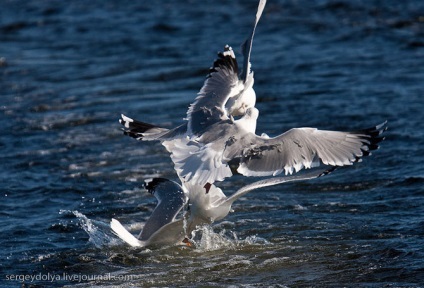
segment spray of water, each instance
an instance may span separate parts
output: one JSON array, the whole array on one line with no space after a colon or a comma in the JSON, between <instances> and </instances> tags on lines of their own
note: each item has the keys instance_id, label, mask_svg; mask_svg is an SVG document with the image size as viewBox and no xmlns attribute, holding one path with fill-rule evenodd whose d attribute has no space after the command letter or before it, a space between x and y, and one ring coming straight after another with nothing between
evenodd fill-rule
<instances>
[{"instance_id":1,"label":"spray of water","mask_svg":"<svg viewBox=\"0 0 424 288\"><path fill-rule=\"evenodd\" d=\"M220 229L219 226L215 227L208 225L204 225L197 228L191 232L190 242L194 251L201 252L214 251L224 249L234 249L241 246L248 245L257 245L255 244L266 245L270 243L267 240L256 236L250 236L240 240L235 232L224 229ZM66 211L75 215L79 221L81 227L89 235L89 242L93 244L96 248L111 247L121 245L122 241L112 232L108 223L102 221L89 219L88 217L80 212L75 210L76 211ZM187 232L187 222L185 216L184 228Z\"/></svg>"},{"instance_id":2,"label":"spray of water","mask_svg":"<svg viewBox=\"0 0 424 288\"><path fill-rule=\"evenodd\" d=\"M265 245L270 243L267 240L256 236L250 236L244 239L239 239L236 233L232 231L228 231L225 229L218 232L215 232L213 227L209 225L205 225L198 228L192 232L191 239L194 245L195 249L199 252L220 250L221 249L234 249L241 246L248 245L254 245L256 244Z\"/></svg>"},{"instance_id":3,"label":"spray of water","mask_svg":"<svg viewBox=\"0 0 424 288\"><path fill-rule=\"evenodd\" d=\"M89 219L88 217L78 211L71 211L78 219L81 226L84 230L89 236L89 242L93 244L95 247L99 248L107 246L117 246L120 242L112 233L108 223Z\"/></svg>"}]
</instances>

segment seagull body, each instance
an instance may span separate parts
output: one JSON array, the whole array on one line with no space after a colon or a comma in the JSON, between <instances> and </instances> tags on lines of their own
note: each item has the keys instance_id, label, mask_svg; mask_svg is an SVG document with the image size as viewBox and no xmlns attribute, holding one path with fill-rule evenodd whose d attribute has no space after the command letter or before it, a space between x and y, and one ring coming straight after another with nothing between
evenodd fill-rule
<instances>
[{"instance_id":1,"label":"seagull body","mask_svg":"<svg viewBox=\"0 0 424 288\"><path fill-rule=\"evenodd\" d=\"M147 141L157 140L162 141L171 141L183 138L192 139L201 136L204 131L214 124L223 121L232 120L236 117L245 115L247 110L254 107L256 102L256 95L253 86L254 81L252 72L248 74L246 83L238 77L238 65L233 51L231 47L225 45L224 52L217 53L219 58L215 61L203 86L194 101L189 107L187 113L186 122L172 129L168 129L133 119L122 114L119 121L124 127L125 134L137 139Z\"/></svg>"},{"instance_id":2,"label":"seagull body","mask_svg":"<svg viewBox=\"0 0 424 288\"><path fill-rule=\"evenodd\" d=\"M261 16L267 0L260 0L250 36L245 41L242 46L243 62L243 69L240 73L236 58L233 50L230 46L226 45L223 52L218 52L218 57L214 62L204 83L193 103L188 108L186 122L179 126L171 130L130 118L124 115L121 115L120 123L125 127L125 133L130 136L142 140L171 140L175 138L179 138L186 137L190 138L200 136L203 130L217 122L235 117L244 115L248 109L254 107L256 103L256 94L253 88L254 82L254 74L251 70L250 58L253 39L257 25Z\"/></svg>"},{"instance_id":3,"label":"seagull body","mask_svg":"<svg viewBox=\"0 0 424 288\"><path fill-rule=\"evenodd\" d=\"M265 187L289 182L307 180L317 178L332 172L324 169L309 172L302 175L297 175L285 177L278 177L270 178L254 182L241 188L229 197L224 194L221 189L212 184L207 194L203 186L184 181L183 186L176 182L162 178L155 178L151 180L145 185L146 189L158 199L157 206L148 220L138 238L131 234L117 219L112 219L110 224L111 228L116 234L120 238L129 245L133 247L158 247L179 244L185 239L188 239L194 230L201 226L210 224L216 221L221 220L227 216L231 210L232 205L236 200L253 190ZM186 205L189 208L184 216L176 220L175 217Z\"/></svg>"}]
</instances>

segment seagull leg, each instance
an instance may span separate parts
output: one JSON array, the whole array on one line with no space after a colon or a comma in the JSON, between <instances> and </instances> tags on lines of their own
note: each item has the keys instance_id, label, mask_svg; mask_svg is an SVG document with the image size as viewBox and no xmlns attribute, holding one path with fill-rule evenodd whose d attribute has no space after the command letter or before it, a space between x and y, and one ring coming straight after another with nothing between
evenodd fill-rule
<instances>
[{"instance_id":1,"label":"seagull leg","mask_svg":"<svg viewBox=\"0 0 424 288\"><path fill-rule=\"evenodd\" d=\"M193 243L186 237L185 239L184 237L184 240L181 241L187 245L185 246L192 247L193 247Z\"/></svg>"}]
</instances>

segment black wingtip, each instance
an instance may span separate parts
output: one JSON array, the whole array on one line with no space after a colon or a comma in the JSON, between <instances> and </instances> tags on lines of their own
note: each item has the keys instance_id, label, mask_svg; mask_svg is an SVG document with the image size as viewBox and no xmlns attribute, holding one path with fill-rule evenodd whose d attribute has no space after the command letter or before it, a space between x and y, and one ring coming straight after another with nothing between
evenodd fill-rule
<instances>
[{"instance_id":1,"label":"black wingtip","mask_svg":"<svg viewBox=\"0 0 424 288\"><path fill-rule=\"evenodd\" d=\"M143 186L150 194L154 194L156 188L162 183L168 182L171 181L165 178L152 178L150 179L146 179L144 182Z\"/></svg>"},{"instance_id":2,"label":"black wingtip","mask_svg":"<svg viewBox=\"0 0 424 288\"><path fill-rule=\"evenodd\" d=\"M137 139L142 139L142 135L135 133L129 130L127 130L123 128L120 129L123 131L123 135L124 135Z\"/></svg>"},{"instance_id":3,"label":"black wingtip","mask_svg":"<svg viewBox=\"0 0 424 288\"><path fill-rule=\"evenodd\" d=\"M153 128L157 128L158 126L140 121L129 118L123 115L121 115L121 117L118 122L125 128L122 128L123 132L123 134L139 140L143 138L142 132L143 133Z\"/></svg>"},{"instance_id":4,"label":"black wingtip","mask_svg":"<svg viewBox=\"0 0 424 288\"><path fill-rule=\"evenodd\" d=\"M217 52L218 58L214 60L213 66L209 69L209 73L207 77L212 77L212 73L218 72L217 68L222 69L224 68L230 70L234 71L234 73L238 74L238 64L234 55L232 48L228 45L226 45L223 52Z\"/></svg>"},{"instance_id":5,"label":"black wingtip","mask_svg":"<svg viewBox=\"0 0 424 288\"><path fill-rule=\"evenodd\" d=\"M327 170L326 170L317 176L317 178L327 175L333 172L338 168L340 167L338 166L333 166L331 167Z\"/></svg>"},{"instance_id":6,"label":"black wingtip","mask_svg":"<svg viewBox=\"0 0 424 288\"><path fill-rule=\"evenodd\" d=\"M369 156L372 154L371 151L380 149L380 142L384 141L386 137L381 136L388 128L387 124L387 120L382 123L373 127L365 129L352 132L353 134L357 134L359 138L361 138L364 145L361 149L362 155L355 157L355 162L361 162L363 157Z\"/></svg>"}]
</instances>

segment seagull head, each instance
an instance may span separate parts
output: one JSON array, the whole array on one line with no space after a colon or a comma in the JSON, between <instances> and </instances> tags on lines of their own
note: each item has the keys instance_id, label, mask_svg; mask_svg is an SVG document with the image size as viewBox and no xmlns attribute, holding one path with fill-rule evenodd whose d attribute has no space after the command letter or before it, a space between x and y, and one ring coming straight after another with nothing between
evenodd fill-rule
<instances>
[{"instance_id":1,"label":"seagull head","mask_svg":"<svg viewBox=\"0 0 424 288\"><path fill-rule=\"evenodd\" d=\"M254 107L251 107L247 109L244 117L245 118L256 123L257 120L259 115L259 111L258 109Z\"/></svg>"},{"instance_id":2,"label":"seagull head","mask_svg":"<svg viewBox=\"0 0 424 288\"><path fill-rule=\"evenodd\" d=\"M245 114L239 119L234 122L236 122L238 127L245 130L246 131L251 133L255 133L256 129L257 119L259 115L259 111L258 109L254 107L249 107L251 108L247 108Z\"/></svg>"},{"instance_id":3,"label":"seagull head","mask_svg":"<svg viewBox=\"0 0 424 288\"><path fill-rule=\"evenodd\" d=\"M253 77L251 81L252 82L244 84L248 87L239 94L239 95L232 98L228 102L232 104L229 110L229 114L235 117L245 115L247 110L248 109L254 107L255 107L256 101L256 94L253 88Z\"/></svg>"}]
</instances>

